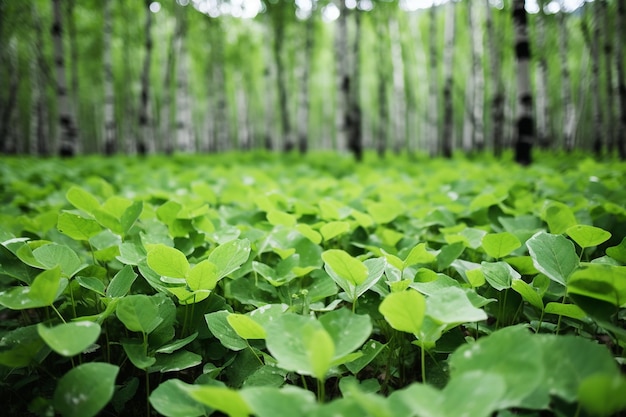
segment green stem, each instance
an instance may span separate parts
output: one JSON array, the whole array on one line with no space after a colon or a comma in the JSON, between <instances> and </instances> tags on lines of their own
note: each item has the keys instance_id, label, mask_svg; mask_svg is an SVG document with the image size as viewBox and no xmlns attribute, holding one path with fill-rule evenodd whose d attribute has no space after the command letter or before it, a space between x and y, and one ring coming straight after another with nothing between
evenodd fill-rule
<instances>
[{"instance_id":1,"label":"green stem","mask_svg":"<svg viewBox=\"0 0 626 417\"><path fill-rule=\"evenodd\" d=\"M73 289L71 283L71 282L69 283L71 302L72 300L72 306L73 318L76 318L77 316L76 307Z\"/></svg>"},{"instance_id":2,"label":"green stem","mask_svg":"<svg viewBox=\"0 0 626 417\"><path fill-rule=\"evenodd\" d=\"M426 377L425 358L425 349L422 344L420 351L421 349L421 365L422 383L426 384L425 383L427 382Z\"/></svg>"},{"instance_id":3,"label":"green stem","mask_svg":"<svg viewBox=\"0 0 626 417\"><path fill-rule=\"evenodd\" d=\"M149 417L151 416L150 403L149 401L150 389L149 371L146 367L145 374L145 389L146 411L146 416ZM143 333L143 338L144 352L147 357L148 351L148 337L147 333Z\"/></svg>"},{"instance_id":4,"label":"green stem","mask_svg":"<svg viewBox=\"0 0 626 417\"><path fill-rule=\"evenodd\" d=\"M57 315L63 322L64 323L66 323L65 319L63 317L53 304L51 304L51 308L54 310Z\"/></svg>"},{"instance_id":5,"label":"green stem","mask_svg":"<svg viewBox=\"0 0 626 417\"><path fill-rule=\"evenodd\" d=\"M318 402L322 404L325 400L325 385L324 380L319 379L315 379L317 380L317 386Z\"/></svg>"},{"instance_id":6,"label":"green stem","mask_svg":"<svg viewBox=\"0 0 626 417\"><path fill-rule=\"evenodd\" d=\"M245 341L248 347L253 354L262 366L264 363L260 357L255 351L252 347L247 339L245 339Z\"/></svg>"},{"instance_id":7,"label":"green stem","mask_svg":"<svg viewBox=\"0 0 626 417\"><path fill-rule=\"evenodd\" d=\"M556 331L555 334L558 335L560 331L560 328L562 316L560 313L558 316ZM564 305L567 297L567 292L563 297L561 304Z\"/></svg>"},{"instance_id":8,"label":"green stem","mask_svg":"<svg viewBox=\"0 0 626 417\"><path fill-rule=\"evenodd\" d=\"M545 312L545 311L546 310L542 309L540 318L536 332L537 333L539 333L541 326L542 325Z\"/></svg>"}]
</instances>

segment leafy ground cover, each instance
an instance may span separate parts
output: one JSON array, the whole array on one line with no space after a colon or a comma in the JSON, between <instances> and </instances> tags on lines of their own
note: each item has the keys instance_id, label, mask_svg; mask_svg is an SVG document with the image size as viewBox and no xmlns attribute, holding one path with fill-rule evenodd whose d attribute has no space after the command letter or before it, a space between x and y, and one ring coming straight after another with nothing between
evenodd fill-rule
<instances>
[{"instance_id":1,"label":"leafy ground cover","mask_svg":"<svg viewBox=\"0 0 626 417\"><path fill-rule=\"evenodd\" d=\"M244 416L414 416L421 417L498 416L612 416L626 410L625 346L626 266L626 164L542 155L536 166L524 168L491 160L368 159L358 166L349 159L325 153L302 158L262 154L133 159L88 157L80 160L3 159L0 168L0 391L8 415L70 416L161 415L172 417L217 415Z\"/></svg>"}]
</instances>

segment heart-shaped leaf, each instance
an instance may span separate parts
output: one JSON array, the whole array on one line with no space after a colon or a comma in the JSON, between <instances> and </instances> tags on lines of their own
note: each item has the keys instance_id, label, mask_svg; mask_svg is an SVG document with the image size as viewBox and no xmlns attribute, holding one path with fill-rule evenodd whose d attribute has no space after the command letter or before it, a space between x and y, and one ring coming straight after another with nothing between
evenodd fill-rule
<instances>
[{"instance_id":1,"label":"heart-shaped leaf","mask_svg":"<svg viewBox=\"0 0 626 417\"><path fill-rule=\"evenodd\" d=\"M84 351L99 338L101 329L97 323L86 321L76 321L78 322L65 323L49 328L40 323L38 326L38 333L50 348L59 354L68 357L76 355Z\"/></svg>"},{"instance_id":2,"label":"heart-shaped leaf","mask_svg":"<svg viewBox=\"0 0 626 417\"><path fill-rule=\"evenodd\" d=\"M80 365L66 373L59 381L54 393L53 402L55 409L65 417L94 417L112 399L115 388L115 380L119 371L119 367L112 364L93 362Z\"/></svg>"},{"instance_id":3,"label":"heart-shaped leaf","mask_svg":"<svg viewBox=\"0 0 626 417\"><path fill-rule=\"evenodd\" d=\"M538 232L529 239L526 243L533 261L534 266L552 280L562 285L566 285L568 278L579 265L579 259L572 242L566 238L560 235L550 234L543 232Z\"/></svg>"},{"instance_id":4,"label":"heart-shaped leaf","mask_svg":"<svg viewBox=\"0 0 626 417\"><path fill-rule=\"evenodd\" d=\"M420 333L426 310L426 302L424 296L415 290L411 289L405 291L392 293L385 297L379 306L379 310L386 320L394 329L410 333L416 335Z\"/></svg>"}]
</instances>

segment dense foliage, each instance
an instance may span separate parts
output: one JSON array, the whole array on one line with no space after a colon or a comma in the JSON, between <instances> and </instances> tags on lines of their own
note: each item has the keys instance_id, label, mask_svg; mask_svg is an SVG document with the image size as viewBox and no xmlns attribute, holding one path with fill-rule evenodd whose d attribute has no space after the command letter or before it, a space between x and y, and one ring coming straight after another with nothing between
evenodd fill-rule
<instances>
[{"instance_id":1,"label":"dense foliage","mask_svg":"<svg viewBox=\"0 0 626 417\"><path fill-rule=\"evenodd\" d=\"M478 161L399 158L385 161L366 154L366 165L333 154L316 154L303 158L252 153L209 157L191 156L105 159L94 157L72 160L2 159L0 168L0 391L7 415L150 415L152 411L170 417L214 415L247 416L417 416L421 417L498 416L611 416L626 408L623 369L626 341L626 214L625 165L611 162L601 164L587 159L538 156L538 164L528 169L483 158Z\"/></svg>"}]
</instances>

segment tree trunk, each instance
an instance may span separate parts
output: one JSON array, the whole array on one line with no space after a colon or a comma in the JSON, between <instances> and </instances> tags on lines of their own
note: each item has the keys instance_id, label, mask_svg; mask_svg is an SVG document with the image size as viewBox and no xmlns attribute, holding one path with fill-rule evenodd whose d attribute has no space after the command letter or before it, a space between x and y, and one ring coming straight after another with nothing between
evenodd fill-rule
<instances>
[{"instance_id":1,"label":"tree trunk","mask_svg":"<svg viewBox=\"0 0 626 417\"><path fill-rule=\"evenodd\" d=\"M592 101L593 127L594 136L593 149L596 156L602 155L604 144L602 139L603 131L603 116L600 99L600 37L601 33L600 26L601 2L597 1L593 3L594 13L592 21L593 27L593 35L589 34L587 36L589 39L591 51L592 63L591 85Z\"/></svg>"},{"instance_id":2,"label":"tree trunk","mask_svg":"<svg viewBox=\"0 0 626 417\"><path fill-rule=\"evenodd\" d=\"M53 21L51 32L54 49L54 56L56 79L56 87L58 108L59 150L60 155L66 157L74 156L78 150L78 134L75 116L70 96L68 94L64 51L61 0L52 0L53 12Z\"/></svg>"},{"instance_id":3,"label":"tree trunk","mask_svg":"<svg viewBox=\"0 0 626 417\"><path fill-rule=\"evenodd\" d=\"M240 78L236 92L236 100L238 120L238 150L249 150L251 147L250 123L249 119L248 102L245 86L246 84L244 79L245 75L239 74Z\"/></svg>"},{"instance_id":4,"label":"tree trunk","mask_svg":"<svg viewBox=\"0 0 626 417\"><path fill-rule=\"evenodd\" d=\"M444 124L443 135L441 139L442 155L447 158L451 158L453 151L454 128L453 85L454 49L455 43L455 4L451 2L446 5L447 9L445 25L444 56L444 86L443 90L444 108Z\"/></svg>"},{"instance_id":5,"label":"tree trunk","mask_svg":"<svg viewBox=\"0 0 626 417\"><path fill-rule=\"evenodd\" d=\"M274 32L273 55L275 65L277 73L276 79L278 95L280 116L280 120L283 138L283 150L288 152L294 148L294 142L292 136L292 130L290 114L289 110L287 78L286 70L283 57L283 53L285 36L285 20L283 14L285 13L284 6L279 4L272 12L272 20Z\"/></svg>"},{"instance_id":6,"label":"tree trunk","mask_svg":"<svg viewBox=\"0 0 626 417\"><path fill-rule=\"evenodd\" d=\"M150 69L153 46L152 33L152 13L149 8L151 0L145 0L145 9L146 17L144 29L145 52L141 77L141 87L139 111L139 116L138 120L140 132L140 137L136 144L136 152L140 155L144 155L155 151L154 134L151 117L150 84Z\"/></svg>"},{"instance_id":7,"label":"tree trunk","mask_svg":"<svg viewBox=\"0 0 626 417\"><path fill-rule=\"evenodd\" d=\"M347 127L345 124L348 112L350 91L350 82L348 40L347 15L347 8L344 0L339 0L339 5L340 15L337 22L335 37L335 61L336 81L337 87L335 119L335 149L340 150L344 150L346 145Z\"/></svg>"},{"instance_id":8,"label":"tree trunk","mask_svg":"<svg viewBox=\"0 0 626 417\"><path fill-rule=\"evenodd\" d=\"M214 89L215 103L215 108L211 116L214 121L214 150L219 151L224 151L230 148L229 142L230 134L230 130L228 112L228 104L226 94L225 57L224 48L225 39L224 31L218 18L212 20L214 26L213 31L215 38L212 44L213 60L213 80L212 85Z\"/></svg>"},{"instance_id":9,"label":"tree trunk","mask_svg":"<svg viewBox=\"0 0 626 417\"><path fill-rule=\"evenodd\" d=\"M349 89L348 106L348 110L345 123L347 131L347 142L348 148L354 156L357 162L362 161L363 155L362 122L362 114L360 102L360 76L359 72L360 52L361 26L361 12L357 10L354 11L355 30L355 34L352 46L353 48L351 52L352 60L350 67L350 75L348 85Z\"/></svg>"},{"instance_id":10,"label":"tree trunk","mask_svg":"<svg viewBox=\"0 0 626 417\"><path fill-rule=\"evenodd\" d=\"M491 132L494 154L499 157L502 153L503 149L504 135L504 115L505 103L504 84L502 79L501 66L501 52L498 46L499 44L494 24L492 8L490 4L490 0L485 0L487 13L488 50L489 49L492 84L491 113L492 132Z\"/></svg>"},{"instance_id":11,"label":"tree trunk","mask_svg":"<svg viewBox=\"0 0 626 417\"><path fill-rule=\"evenodd\" d=\"M470 15L475 29L472 33L473 65L472 74L474 81L473 88L474 92L473 115L472 119L473 123L472 148L481 152L484 148L484 95L485 83L483 67L484 43L482 27L483 14L482 13L482 7L475 7L472 7Z\"/></svg>"},{"instance_id":12,"label":"tree trunk","mask_svg":"<svg viewBox=\"0 0 626 417\"><path fill-rule=\"evenodd\" d=\"M562 105L564 109L563 125L563 133L562 143L566 152L571 152L574 148L575 141L576 113L576 109L574 101L572 97L572 87L570 78L570 74L568 58L568 38L569 36L567 28L566 14L563 10L564 5L564 1L560 0L561 10L558 17L559 27L559 53L561 64L561 89Z\"/></svg>"},{"instance_id":13,"label":"tree trunk","mask_svg":"<svg viewBox=\"0 0 626 417\"><path fill-rule=\"evenodd\" d=\"M182 42L182 20L177 14L176 27L170 39L165 66L162 97L160 109L160 126L161 144L166 154L172 153L174 149L172 126L171 119L172 97L172 75L174 72L176 57L180 55L180 49ZM176 6L177 11L182 6Z\"/></svg>"},{"instance_id":14,"label":"tree trunk","mask_svg":"<svg viewBox=\"0 0 626 417\"><path fill-rule=\"evenodd\" d=\"M430 36L429 53L430 57L429 62L429 91L430 123L430 131L428 145L428 151L431 156L437 153L439 137L439 104L438 89L439 83L438 68L439 70L438 53L437 16L436 11L437 7L433 5L430 9Z\"/></svg>"},{"instance_id":15,"label":"tree trunk","mask_svg":"<svg viewBox=\"0 0 626 417\"><path fill-rule=\"evenodd\" d=\"M405 81L404 77L405 73L402 51L402 40L400 34L398 19L397 10L389 17L389 32L391 47L391 53L393 77L393 87L392 114L394 117L393 127L394 125L394 153L399 154L403 147L408 149L408 138L406 128L407 109Z\"/></svg>"},{"instance_id":16,"label":"tree trunk","mask_svg":"<svg viewBox=\"0 0 626 417\"><path fill-rule=\"evenodd\" d=\"M78 55L77 32L75 18L75 10L76 0L67 0L67 9L66 13L69 43L70 61L71 75L70 80L71 96L71 100L73 107L77 131L80 131L80 110L79 84ZM78 147L85 146L85 143L77 143Z\"/></svg>"},{"instance_id":17,"label":"tree trunk","mask_svg":"<svg viewBox=\"0 0 626 417\"><path fill-rule=\"evenodd\" d=\"M117 142L115 113L114 78L113 74L111 42L113 33L113 23L111 11L113 0L104 0L104 7L103 47L103 64L104 72L103 76L104 88L104 151L106 155L111 155L117 152Z\"/></svg>"},{"instance_id":18,"label":"tree trunk","mask_svg":"<svg viewBox=\"0 0 626 417\"><path fill-rule=\"evenodd\" d=\"M533 109L533 103L530 80L529 67L531 53L527 30L527 14L524 7L524 0L514 0L513 5L513 19L515 31L515 53L517 61L517 84L518 88L517 131L515 146L515 161L522 165L529 165L532 161L532 150L535 134L534 130Z\"/></svg>"},{"instance_id":19,"label":"tree trunk","mask_svg":"<svg viewBox=\"0 0 626 417\"><path fill-rule=\"evenodd\" d=\"M187 10L184 6L179 6L177 16L181 23L181 31L178 51L176 63L177 63L177 85L176 108L177 147L178 151L186 153L193 152L196 150L192 128L192 112L189 91L189 69L188 54L185 42L187 22L187 18L186 14Z\"/></svg>"},{"instance_id":20,"label":"tree trunk","mask_svg":"<svg viewBox=\"0 0 626 417\"><path fill-rule=\"evenodd\" d=\"M537 128L536 132L538 145L546 149L550 143L547 120L548 110L548 99L546 90L548 81L547 82L548 72L546 54L545 32L546 16L543 7L543 1L539 3L540 11L536 15L536 50L538 55L535 78L536 90L536 102L535 111Z\"/></svg>"},{"instance_id":21,"label":"tree trunk","mask_svg":"<svg viewBox=\"0 0 626 417\"><path fill-rule=\"evenodd\" d=\"M387 139L389 131L389 104L387 90L388 69L389 55L388 53L389 49L388 37L385 29L387 23L382 15L382 9L376 19L378 59L376 65L377 70L378 104L378 126L376 137L376 150L379 157L384 158L387 146Z\"/></svg>"},{"instance_id":22,"label":"tree trunk","mask_svg":"<svg viewBox=\"0 0 626 417\"><path fill-rule=\"evenodd\" d=\"M607 136L606 141L609 154L613 154L615 147L615 121L616 99L614 88L614 76L613 72L614 64L614 60L613 39L609 35L610 28L614 27L611 21L612 14L608 12L609 6L607 0L599 1L599 3L602 7L603 21L605 30L602 35L604 43L604 50L606 93L607 91L606 100L607 105L606 110L606 124L605 129ZM614 30L619 30L616 26Z\"/></svg>"},{"instance_id":23,"label":"tree trunk","mask_svg":"<svg viewBox=\"0 0 626 417\"><path fill-rule=\"evenodd\" d=\"M298 115L298 149L301 154L305 154L308 149L308 127L310 103L309 91L311 58L313 48L314 36L314 15L312 14L307 20L305 24L305 42L303 54L300 99L300 103Z\"/></svg>"},{"instance_id":24,"label":"tree trunk","mask_svg":"<svg viewBox=\"0 0 626 417\"><path fill-rule=\"evenodd\" d=\"M9 64L8 69L9 86L8 87L8 97L5 108L1 111L0 128L0 151L5 154L13 154L17 153L17 146L14 133L9 127L12 125L12 121L16 108L19 85L20 80L19 73L19 69L17 63L17 38L12 37L8 43L7 50Z\"/></svg>"},{"instance_id":25,"label":"tree trunk","mask_svg":"<svg viewBox=\"0 0 626 417\"><path fill-rule=\"evenodd\" d=\"M42 54L43 36L43 32L40 19L36 7L32 6L32 13L33 25L35 32L35 42L33 50L35 57L31 59L30 63L31 87L31 113L29 153L32 155L47 156L49 152L45 128L47 124L47 110L44 93L45 89L44 58Z\"/></svg>"},{"instance_id":26,"label":"tree trunk","mask_svg":"<svg viewBox=\"0 0 626 417\"><path fill-rule=\"evenodd\" d=\"M617 1L617 8L615 30L615 46L616 50L615 57L617 63L616 68L617 87L619 98L619 121L616 138L616 144L619 156L621 160L626 160L626 74L624 68L624 56L623 52L624 46L624 39L626 39L626 3L623 1Z\"/></svg>"}]
</instances>

